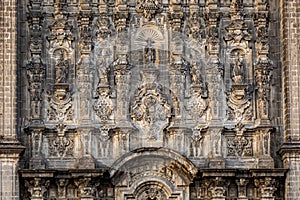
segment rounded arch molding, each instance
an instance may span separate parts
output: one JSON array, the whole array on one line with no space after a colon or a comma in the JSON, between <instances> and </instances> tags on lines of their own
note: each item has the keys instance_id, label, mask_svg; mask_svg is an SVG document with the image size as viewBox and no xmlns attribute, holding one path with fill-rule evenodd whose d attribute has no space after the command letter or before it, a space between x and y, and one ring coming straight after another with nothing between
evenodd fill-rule
<instances>
[{"instance_id":1,"label":"rounded arch molding","mask_svg":"<svg viewBox=\"0 0 300 200\"><path fill-rule=\"evenodd\" d=\"M112 181L115 186L115 193L116 199L157 199L155 200L164 199L189 199L189 185L193 180L197 172L197 168L188 159L174 151L164 148L159 148L149 147L147 148L143 148L137 149L126 154L117 160L112 166L110 173Z\"/></svg>"}]
</instances>

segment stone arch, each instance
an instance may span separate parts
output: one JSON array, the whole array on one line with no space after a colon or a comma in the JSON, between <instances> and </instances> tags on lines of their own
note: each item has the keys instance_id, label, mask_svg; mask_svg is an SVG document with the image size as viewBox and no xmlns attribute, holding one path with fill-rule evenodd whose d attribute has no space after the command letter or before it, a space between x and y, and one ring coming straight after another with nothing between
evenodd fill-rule
<instances>
[{"instance_id":1,"label":"stone arch","mask_svg":"<svg viewBox=\"0 0 300 200\"><path fill-rule=\"evenodd\" d=\"M163 188L163 194L169 197L172 195L176 197L176 195L183 197L183 195L189 195L188 188L197 173L197 169L191 161L178 153L172 150L164 148L159 148L150 147L146 148L139 148L124 155L115 162L112 165L110 172L111 177L116 189L116 199L123 199L124 197L128 197L128 199L136 199L138 195L145 195L146 186L155 189ZM182 199L188 199L186 196Z\"/></svg>"},{"instance_id":2,"label":"stone arch","mask_svg":"<svg viewBox=\"0 0 300 200\"><path fill-rule=\"evenodd\" d=\"M161 182L157 181L146 181L141 183L140 183L133 193L133 194L136 199L143 200L149 200L147 199L154 200L162 200L169 199L169 198L172 194L172 190L165 184Z\"/></svg>"}]
</instances>

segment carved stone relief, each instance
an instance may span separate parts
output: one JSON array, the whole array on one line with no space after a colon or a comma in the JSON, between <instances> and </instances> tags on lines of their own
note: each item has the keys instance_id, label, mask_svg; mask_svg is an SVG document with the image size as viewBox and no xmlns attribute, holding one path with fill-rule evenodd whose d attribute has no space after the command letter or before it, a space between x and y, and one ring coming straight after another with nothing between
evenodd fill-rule
<instances>
[{"instance_id":1,"label":"carved stone relief","mask_svg":"<svg viewBox=\"0 0 300 200\"><path fill-rule=\"evenodd\" d=\"M73 112L72 97L69 90L68 85L56 85L52 94L51 92L48 98L49 104L48 115L48 119L51 121L56 121L60 122L67 121L71 121L73 118Z\"/></svg>"},{"instance_id":2,"label":"carved stone relief","mask_svg":"<svg viewBox=\"0 0 300 200\"><path fill-rule=\"evenodd\" d=\"M24 95L29 97L24 104L25 134L24 144L28 147L24 157L25 168L46 170L62 168L72 171L71 175L51 178L51 187L34 173L26 186L33 199L121 199L125 196L129 199L226 199L275 198L275 185L266 179L254 185L253 178L245 178L249 171L236 180L231 169L251 167L256 168L274 167L274 153L271 147L273 126L270 105L273 64L269 56L268 4L264 2L250 4L237 0L219 2L215 0L182 2L177 0L167 1L158 0L116 1L107 0L91 1L49 1L41 3L31 0L28 5L29 54L21 75L27 78ZM87 173L88 168L93 174L108 168L112 170L106 180L121 180L104 186ZM129 162L118 168L119 172L114 172L114 162ZM131 157L136 153L144 156L132 162ZM249 195L247 190L255 191L259 189L260 195ZM166 156L163 151L174 156L174 160ZM227 171L224 176L219 170ZM75 176L79 170L82 175Z\"/></svg>"},{"instance_id":3,"label":"carved stone relief","mask_svg":"<svg viewBox=\"0 0 300 200\"><path fill-rule=\"evenodd\" d=\"M162 137L163 132L162 132L164 128L168 125L171 114L171 105L167 101L167 99L163 96L162 92L162 88L161 88L155 84L149 85L138 89L135 99L131 107L131 117L137 126L148 140L156 140Z\"/></svg>"}]
</instances>

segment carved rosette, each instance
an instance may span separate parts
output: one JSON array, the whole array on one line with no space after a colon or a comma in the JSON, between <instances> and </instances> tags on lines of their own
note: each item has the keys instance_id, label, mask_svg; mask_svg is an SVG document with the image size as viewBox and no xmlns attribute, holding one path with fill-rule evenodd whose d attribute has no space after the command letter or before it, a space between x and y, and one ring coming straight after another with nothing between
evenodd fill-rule
<instances>
[{"instance_id":1,"label":"carved rosette","mask_svg":"<svg viewBox=\"0 0 300 200\"><path fill-rule=\"evenodd\" d=\"M156 140L162 136L162 132L164 128L168 125L171 114L171 107L162 93L161 88L155 84L152 84L145 87L141 87L137 92L135 99L132 104L131 109L131 117L133 121L139 128L143 133L145 138Z\"/></svg>"}]
</instances>

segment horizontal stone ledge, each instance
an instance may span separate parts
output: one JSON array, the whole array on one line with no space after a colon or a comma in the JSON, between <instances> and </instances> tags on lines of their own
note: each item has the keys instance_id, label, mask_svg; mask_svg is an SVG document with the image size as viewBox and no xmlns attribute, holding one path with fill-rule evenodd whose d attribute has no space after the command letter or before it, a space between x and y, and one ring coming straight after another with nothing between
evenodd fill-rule
<instances>
[{"instance_id":1,"label":"horizontal stone ledge","mask_svg":"<svg viewBox=\"0 0 300 200\"><path fill-rule=\"evenodd\" d=\"M282 156L284 156L284 154L291 153L292 153L299 156L300 158L300 142L298 141L296 142L289 142L283 143L278 151L278 153Z\"/></svg>"},{"instance_id":2,"label":"horizontal stone ledge","mask_svg":"<svg viewBox=\"0 0 300 200\"><path fill-rule=\"evenodd\" d=\"M201 175L200 177L240 177L238 178L245 177L284 177L286 172L287 172L287 169L280 168L274 169L247 169L243 170L237 169L227 169L223 168L225 169L199 169L199 171Z\"/></svg>"},{"instance_id":3,"label":"horizontal stone ledge","mask_svg":"<svg viewBox=\"0 0 300 200\"><path fill-rule=\"evenodd\" d=\"M56 178L69 178L74 177L72 178L81 177L92 177L105 176L105 173L109 174L108 173L108 168L103 168L99 169L76 169L64 170L44 169L20 169L19 172L23 178L34 178L38 177ZM109 177L108 174L107 177Z\"/></svg>"}]
</instances>

